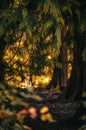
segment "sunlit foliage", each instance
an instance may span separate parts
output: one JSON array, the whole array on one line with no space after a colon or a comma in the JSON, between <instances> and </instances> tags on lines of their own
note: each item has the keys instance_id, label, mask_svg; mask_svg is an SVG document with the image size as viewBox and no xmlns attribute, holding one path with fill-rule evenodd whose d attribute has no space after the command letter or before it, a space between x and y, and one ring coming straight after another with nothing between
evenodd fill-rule
<instances>
[{"instance_id":1,"label":"sunlit foliage","mask_svg":"<svg viewBox=\"0 0 86 130\"><path fill-rule=\"evenodd\" d=\"M30 54L28 46L29 46L28 44L27 48L24 44L23 39L24 39L23 37L21 41L9 46L7 46L7 47L4 54L4 62L7 64L8 68L6 70L5 79L10 86L14 86L15 83L17 88L18 85L18 87L22 87L22 84L24 84L26 88L27 84L28 85L30 78ZM51 77L50 75L52 74L52 70L51 72L49 68L50 67L46 67L45 65L43 72L45 75L46 73L46 76L41 75L41 77L36 78L38 77L34 75L34 72L32 76L32 81L35 86L39 84L42 85L42 83L45 87L46 83L48 83ZM45 58L50 60L50 57L52 56L47 56L49 57ZM37 66L37 64L38 63L34 62L35 66ZM47 53L49 50L46 51L45 49L45 53ZM44 53L43 51L42 53ZM49 70L50 72L49 74ZM38 78L38 82L37 80Z\"/></svg>"}]
</instances>

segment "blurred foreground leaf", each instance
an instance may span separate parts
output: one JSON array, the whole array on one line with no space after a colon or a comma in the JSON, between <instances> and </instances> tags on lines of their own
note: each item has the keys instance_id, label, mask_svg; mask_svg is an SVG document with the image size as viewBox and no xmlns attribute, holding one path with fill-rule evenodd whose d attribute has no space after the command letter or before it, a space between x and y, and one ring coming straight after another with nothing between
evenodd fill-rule
<instances>
[{"instance_id":1,"label":"blurred foreground leaf","mask_svg":"<svg viewBox=\"0 0 86 130\"><path fill-rule=\"evenodd\" d=\"M13 130L23 130L21 126L17 123L16 122L13 128Z\"/></svg>"},{"instance_id":2,"label":"blurred foreground leaf","mask_svg":"<svg viewBox=\"0 0 86 130\"><path fill-rule=\"evenodd\" d=\"M86 130L86 125L84 125L80 128L82 128L82 130Z\"/></svg>"},{"instance_id":3,"label":"blurred foreground leaf","mask_svg":"<svg viewBox=\"0 0 86 130\"><path fill-rule=\"evenodd\" d=\"M2 129L0 126L0 130L3 130L5 129Z\"/></svg>"}]
</instances>

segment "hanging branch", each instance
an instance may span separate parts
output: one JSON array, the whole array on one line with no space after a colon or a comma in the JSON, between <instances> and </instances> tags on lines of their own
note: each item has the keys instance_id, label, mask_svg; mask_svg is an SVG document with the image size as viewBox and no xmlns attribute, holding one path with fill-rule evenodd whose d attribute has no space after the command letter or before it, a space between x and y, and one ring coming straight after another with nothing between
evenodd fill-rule
<instances>
[{"instance_id":1,"label":"hanging branch","mask_svg":"<svg viewBox=\"0 0 86 130\"><path fill-rule=\"evenodd\" d=\"M18 48L13 56L7 64L8 66L10 64L16 55L19 49L20 45L20 41L19 40L19 44Z\"/></svg>"}]
</instances>

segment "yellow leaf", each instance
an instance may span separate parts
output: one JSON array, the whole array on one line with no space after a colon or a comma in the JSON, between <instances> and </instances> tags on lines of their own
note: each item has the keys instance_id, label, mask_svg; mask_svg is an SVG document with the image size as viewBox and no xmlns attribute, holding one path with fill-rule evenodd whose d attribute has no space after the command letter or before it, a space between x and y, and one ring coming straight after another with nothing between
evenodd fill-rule
<instances>
[{"instance_id":1,"label":"yellow leaf","mask_svg":"<svg viewBox=\"0 0 86 130\"><path fill-rule=\"evenodd\" d=\"M47 121L54 121L52 116L51 113L47 113L46 116Z\"/></svg>"},{"instance_id":2,"label":"yellow leaf","mask_svg":"<svg viewBox=\"0 0 86 130\"><path fill-rule=\"evenodd\" d=\"M40 117L42 121L56 122L55 121L53 118L51 113L45 113L47 114L42 114Z\"/></svg>"},{"instance_id":3,"label":"yellow leaf","mask_svg":"<svg viewBox=\"0 0 86 130\"><path fill-rule=\"evenodd\" d=\"M47 119L45 114L41 115L40 117L42 121L46 121Z\"/></svg>"},{"instance_id":4,"label":"yellow leaf","mask_svg":"<svg viewBox=\"0 0 86 130\"><path fill-rule=\"evenodd\" d=\"M49 108L46 106L45 106L40 109L40 113L43 114L49 111Z\"/></svg>"},{"instance_id":5,"label":"yellow leaf","mask_svg":"<svg viewBox=\"0 0 86 130\"><path fill-rule=\"evenodd\" d=\"M9 96L10 100L14 100L16 98L13 96Z\"/></svg>"},{"instance_id":6,"label":"yellow leaf","mask_svg":"<svg viewBox=\"0 0 86 130\"><path fill-rule=\"evenodd\" d=\"M17 119L21 124L23 120L23 114L22 116L19 112L17 115Z\"/></svg>"}]
</instances>

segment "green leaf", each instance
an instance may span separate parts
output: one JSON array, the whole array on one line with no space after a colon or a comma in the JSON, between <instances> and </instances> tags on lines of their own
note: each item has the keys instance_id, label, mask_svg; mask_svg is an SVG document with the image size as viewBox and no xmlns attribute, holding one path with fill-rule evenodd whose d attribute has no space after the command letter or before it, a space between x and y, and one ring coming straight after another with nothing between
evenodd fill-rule
<instances>
[{"instance_id":1,"label":"green leaf","mask_svg":"<svg viewBox=\"0 0 86 130\"><path fill-rule=\"evenodd\" d=\"M0 82L0 89L5 90L3 89L7 89L6 88L4 84Z\"/></svg>"},{"instance_id":2,"label":"green leaf","mask_svg":"<svg viewBox=\"0 0 86 130\"><path fill-rule=\"evenodd\" d=\"M45 35L46 37L48 30L49 32L49 28L50 30L53 25L53 21L51 20L47 20L45 24L44 23L42 32L43 36Z\"/></svg>"},{"instance_id":3,"label":"green leaf","mask_svg":"<svg viewBox=\"0 0 86 130\"><path fill-rule=\"evenodd\" d=\"M81 18L80 10L79 9L75 9L75 13L77 17L79 22L80 22L80 16Z\"/></svg>"},{"instance_id":4,"label":"green leaf","mask_svg":"<svg viewBox=\"0 0 86 130\"><path fill-rule=\"evenodd\" d=\"M13 125L13 130L23 130L21 126L17 123L15 123L14 127Z\"/></svg>"},{"instance_id":5,"label":"green leaf","mask_svg":"<svg viewBox=\"0 0 86 130\"><path fill-rule=\"evenodd\" d=\"M49 6L50 8L49 4L49 0L45 0L44 6L44 10L45 14L47 14L49 10Z\"/></svg>"},{"instance_id":6,"label":"green leaf","mask_svg":"<svg viewBox=\"0 0 86 130\"><path fill-rule=\"evenodd\" d=\"M82 128L82 130L86 130L86 125L84 125L80 128Z\"/></svg>"},{"instance_id":7,"label":"green leaf","mask_svg":"<svg viewBox=\"0 0 86 130\"><path fill-rule=\"evenodd\" d=\"M83 102L84 107L86 107L86 101Z\"/></svg>"},{"instance_id":8,"label":"green leaf","mask_svg":"<svg viewBox=\"0 0 86 130\"><path fill-rule=\"evenodd\" d=\"M0 127L0 130L4 130L4 129Z\"/></svg>"},{"instance_id":9,"label":"green leaf","mask_svg":"<svg viewBox=\"0 0 86 130\"><path fill-rule=\"evenodd\" d=\"M41 10L44 4L45 0L40 0L40 1L38 4L37 9L39 12L40 8Z\"/></svg>"},{"instance_id":10,"label":"green leaf","mask_svg":"<svg viewBox=\"0 0 86 130\"><path fill-rule=\"evenodd\" d=\"M25 28L25 22L23 20L19 25L19 30L20 30Z\"/></svg>"},{"instance_id":11,"label":"green leaf","mask_svg":"<svg viewBox=\"0 0 86 130\"><path fill-rule=\"evenodd\" d=\"M68 12L72 17L72 11L70 7L66 5L64 7L63 5L62 12L64 13Z\"/></svg>"},{"instance_id":12,"label":"green leaf","mask_svg":"<svg viewBox=\"0 0 86 130\"><path fill-rule=\"evenodd\" d=\"M86 61L86 47L85 47L82 54L83 60L85 63Z\"/></svg>"},{"instance_id":13,"label":"green leaf","mask_svg":"<svg viewBox=\"0 0 86 130\"><path fill-rule=\"evenodd\" d=\"M50 14L55 17L58 17L59 10L55 3L51 1L49 2L50 6Z\"/></svg>"},{"instance_id":14,"label":"green leaf","mask_svg":"<svg viewBox=\"0 0 86 130\"><path fill-rule=\"evenodd\" d=\"M22 15L24 19L28 14L28 11L25 7L22 11Z\"/></svg>"}]
</instances>

